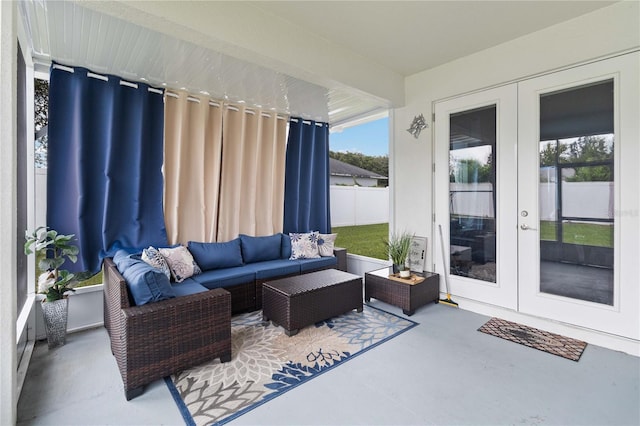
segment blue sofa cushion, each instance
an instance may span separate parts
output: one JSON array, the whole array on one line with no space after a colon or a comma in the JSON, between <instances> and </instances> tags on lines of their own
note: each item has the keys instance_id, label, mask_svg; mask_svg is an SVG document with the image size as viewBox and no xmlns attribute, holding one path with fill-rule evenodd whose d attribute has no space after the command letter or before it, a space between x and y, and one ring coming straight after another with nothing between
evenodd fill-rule
<instances>
[{"instance_id":1,"label":"blue sofa cushion","mask_svg":"<svg viewBox=\"0 0 640 426\"><path fill-rule=\"evenodd\" d=\"M299 264L301 269L301 273L303 273L317 269L337 266L337 257L319 257L321 258L309 259L300 259L293 261Z\"/></svg>"},{"instance_id":2,"label":"blue sofa cushion","mask_svg":"<svg viewBox=\"0 0 640 426\"><path fill-rule=\"evenodd\" d=\"M300 274L300 266L297 262L283 259L274 260L259 262L245 265L246 269L254 271L257 279L267 279L287 275Z\"/></svg>"},{"instance_id":3,"label":"blue sofa cushion","mask_svg":"<svg viewBox=\"0 0 640 426\"><path fill-rule=\"evenodd\" d=\"M228 242L214 243L208 243L189 241L188 248L197 263L203 271L241 266L243 263L240 238L237 238Z\"/></svg>"},{"instance_id":4,"label":"blue sofa cushion","mask_svg":"<svg viewBox=\"0 0 640 426\"><path fill-rule=\"evenodd\" d=\"M255 272L248 269L246 265L245 266L221 269L207 271L192 277L196 281L208 289L211 289L249 283L255 280Z\"/></svg>"},{"instance_id":5,"label":"blue sofa cushion","mask_svg":"<svg viewBox=\"0 0 640 426\"><path fill-rule=\"evenodd\" d=\"M194 294L209 291L206 287L203 286L192 278L188 278L183 281L179 283L176 283L172 286L177 297L190 295Z\"/></svg>"},{"instance_id":6,"label":"blue sofa cushion","mask_svg":"<svg viewBox=\"0 0 640 426\"><path fill-rule=\"evenodd\" d=\"M126 251L120 249L114 256L114 262L127 284L128 289L136 305L138 306L153 302L164 300L176 297L176 294L171 285L168 278L159 270L142 261L139 254L130 254Z\"/></svg>"},{"instance_id":7,"label":"blue sofa cushion","mask_svg":"<svg viewBox=\"0 0 640 426\"><path fill-rule=\"evenodd\" d=\"M284 259L289 259L291 256L292 247L291 244L291 237L287 234L281 233L281 258Z\"/></svg>"},{"instance_id":8,"label":"blue sofa cushion","mask_svg":"<svg viewBox=\"0 0 640 426\"><path fill-rule=\"evenodd\" d=\"M245 263L253 263L263 261L279 259L281 255L281 238L280 234L277 234L269 236L256 237L240 234L239 239L240 237L242 248L242 255Z\"/></svg>"}]
</instances>

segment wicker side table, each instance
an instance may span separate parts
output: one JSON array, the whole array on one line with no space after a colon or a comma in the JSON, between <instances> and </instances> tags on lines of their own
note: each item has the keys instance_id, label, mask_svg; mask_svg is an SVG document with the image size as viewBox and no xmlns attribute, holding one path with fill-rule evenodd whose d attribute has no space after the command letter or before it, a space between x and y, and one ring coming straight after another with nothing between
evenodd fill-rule
<instances>
[{"instance_id":1,"label":"wicker side table","mask_svg":"<svg viewBox=\"0 0 640 426\"><path fill-rule=\"evenodd\" d=\"M357 312L363 311L362 290L362 280L360 276L333 269L328 269L264 283L262 287L263 295L263 320L270 320L283 327L288 336L295 335L301 328L345 313L356 308Z\"/></svg>"},{"instance_id":2,"label":"wicker side table","mask_svg":"<svg viewBox=\"0 0 640 426\"><path fill-rule=\"evenodd\" d=\"M401 308L404 314L410 316L414 314L416 309L432 301L438 302L439 298L439 274L430 272L413 273L420 277L425 277L424 281L414 284L403 282L389 278L392 268L386 267L371 272L365 273L365 301L369 301L374 298Z\"/></svg>"}]
</instances>

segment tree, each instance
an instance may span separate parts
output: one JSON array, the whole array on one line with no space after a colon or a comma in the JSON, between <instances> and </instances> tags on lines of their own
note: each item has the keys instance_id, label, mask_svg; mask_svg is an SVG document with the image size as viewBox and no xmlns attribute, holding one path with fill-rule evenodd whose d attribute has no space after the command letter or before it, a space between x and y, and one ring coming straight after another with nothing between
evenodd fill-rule
<instances>
[{"instance_id":1,"label":"tree","mask_svg":"<svg viewBox=\"0 0 640 426\"><path fill-rule=\"evenodd\" d=\"M541 166L556 166L560 165L566 167L573 164L581 164L573 169L575 173L569 177L565 175L563 179L568 182L612 181L612 166L601 162L612 163L613 155L613 140L605 135L596 135L594 136L585 136L579 137L569 143L560 143L560 141L551 142L546 145L540 153L540 162ZM588 163L594 163L592 166Z\"/></svg>"},{"instance_id":2,"label":"tree","mask_svg":"<svg viewBox=\"0 0 640 426\"><path fill-rule=\"evenodd\" d=\"M48 112L49 90L49 85L47 81L36 79L34 81L34 121L36 134L35 139L35 164L37 168L47 168L48 135L45 129L42 133L41 131L48 125Z\"/></svg>"},{"instance_id":3,"label":"tree","mask_svg":"<svg viewBox=\"0 0 640 426\"><path fill-rule=\"evenodd\" d=\"M34 79L34 103L35 115L34 120L36 132L48 124L48 110L49 88L48 82L44 80Z\"/></svg>"},{"instance_id":4,"label":"tree","mask_svg":"<svg viewBox=\"0 0 640 426\"><path fill-rule=\"evenodd\" d=\"M388 163L388 156L368 156L361 153L347 152L336 152L330 151L329 156L334 159L365 169L383 176L388 177L389 166Z\"/></svg>"},{"instance_id":5,"label":"tree","mask_svg":"<svg viewBox=\"0 0 640 426\"><path fill-rule=\"evenodd\" d=\"M476 159L470 158L466 158L450 161L450 182L473 183L492 182L492 160L490 154L486 162L482 163Z\"/></svg>"}]
</instances>

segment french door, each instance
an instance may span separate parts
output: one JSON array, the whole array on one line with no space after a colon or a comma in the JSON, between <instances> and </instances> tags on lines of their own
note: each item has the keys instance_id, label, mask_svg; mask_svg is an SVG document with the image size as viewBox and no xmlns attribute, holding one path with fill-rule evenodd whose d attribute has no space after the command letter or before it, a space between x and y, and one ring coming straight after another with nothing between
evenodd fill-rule
<instances>
[{"instance_id":1,"label":"french door","mask_svg":"<svg viewBox=\"0 0 640 426\"><path fill-rule=\"evenodd\" d=\"M519 83L518 92L518 153L519 311L634 339L640 339L639 291L640 273L640 232L638 215L640 174L639 92L640 54L634 53L551 74Z\"/></svg>"},{"instance_id":2,"label":"french door","mask_svg":"<svg viewBox=\"0 0 640 426\"><path fill-rule=\"evenodd\" d=\"M640 163L639 98L640 56L637 52L441 102L435 104L435 184L436 226L442 226L452 294L525 313L634 339L640 339L640 228L638 214L640 203ZM439 272L443 272L439 236L436 227L434 251Z\"/></svg>"},{"instance_id":3,"label":"french door","mask_svg":"<svg viewBox=\"0 0 640 426\"><path fill-rule=\"evenodd\" d=\"M435 173L436 225L441 227L445 246L445 260L450 270L451 294L512 309L517 309L517 188L516 184L517 102L517 86L510 85L438 103L435 107L436 120ZM437 271L442 271L439 229L434 236Z\"/></svg>"}]
</instances>

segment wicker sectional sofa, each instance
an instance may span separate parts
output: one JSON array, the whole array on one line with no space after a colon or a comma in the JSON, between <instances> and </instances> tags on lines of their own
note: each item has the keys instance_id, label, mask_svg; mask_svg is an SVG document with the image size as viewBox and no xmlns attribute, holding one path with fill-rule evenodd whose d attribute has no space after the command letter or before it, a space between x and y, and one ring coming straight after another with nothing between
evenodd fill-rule
<instances>
[{"instance_id":1,"label":"wicker sectional sofa","mask_svg":"<svg viewBox=\"0 0 640 426\"><path fill-rule=\"evenodd\" d=\"M119 368L124 385L125 395L128 400L142 394L144 385L212 359L219 358L223 362L231 360L231 341L230 320L232 313L262 309L262 283L276 279L303 274L323 269L337 269L346 270L346 250L335 248L333 257L289 260L288 236L280 235L279 252L277 258L266 258L276 256L267 246L275 247L275 237L244 237L244 247L241 240L242 265L210 269L202 268L202 272L178 283L171 283L171 291L176 295L167 299L136 306L126 279L127 271L119 269L127 255L121 253L104 261L104 323L111 341L111 349ZM190 247L198 264L207 265L207 260L202 257L214 254L224 243L197 247L195 243Z\"/></svg>"}]
</instances>

